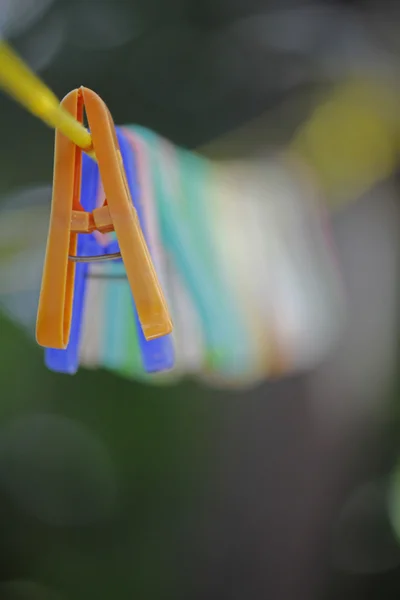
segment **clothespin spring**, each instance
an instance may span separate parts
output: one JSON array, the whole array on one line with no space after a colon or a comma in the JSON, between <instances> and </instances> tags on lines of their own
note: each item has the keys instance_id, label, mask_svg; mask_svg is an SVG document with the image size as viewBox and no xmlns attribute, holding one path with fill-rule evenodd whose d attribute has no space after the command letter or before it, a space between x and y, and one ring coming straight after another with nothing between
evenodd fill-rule
<instances>
[{"instance_id":1,"label":"clothespin spring","mask_svg":"<svg viewBox=\"0 0 400 600\"><path fill-rule=\"evenodd\" d=\"M117 253L99 255L97 256L79 256L69 255L68 258L71 261L77 263L82 263L99 262L111 260L116 260L122 258L121 253L117 251Z\"/></svg>"}]
</instances>

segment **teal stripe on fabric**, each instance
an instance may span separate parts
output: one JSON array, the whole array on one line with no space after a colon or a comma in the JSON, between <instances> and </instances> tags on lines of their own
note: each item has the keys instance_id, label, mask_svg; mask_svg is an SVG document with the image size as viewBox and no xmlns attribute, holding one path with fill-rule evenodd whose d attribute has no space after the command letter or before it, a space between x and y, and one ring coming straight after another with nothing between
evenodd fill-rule
<instances>
[{"instance_id":1,"label":"teal stripe on fabric","mask_svg":"<svg viewBox=\"0 0 400 600\"><path fill-rule=\"evenodd\" d=\"M124 352L119 369L120 373L128 377L138 378L146 375L142 363L139 344L136 320L133 307L133 300L131 290L127 280L121 284L121 317L122 325L124 329L125 342L124 345Z\"/></svg>"},{"instance_id":2,"label":"teal stripe on fabric","mask_svg":"<svg viewBox=\"0 0 400 600\"><path fill-rule=\"evenodd\" d=\"M101 363L107 368L112 369L119 369L124 363L126 359L126 351L127 343L124 322L127 315L124 310L123 299L123 286L127 285L123 279L119 280L111 279L126 274L122 263L118 262L111 262L104 267L104 274L110 276L110 280L107 281L104 296L104 307L105 313L103 321L104 327Z\"/></svg>"},{"instance_id":3,"label":"teal stripe on fabric","mask_svg":"<svg viewBox=\"0 0 400 600\"><path fill-rule=\"evenodd\" d=\"M210 185L212 178L212 174L209 162L184 149L177 149L177 157L180 166L179 170L183 194L184 209L190 224L191 231L197 247L201 249L203 259L207 265L210 281L219 296L225 320L227 324L227 336L226 340L230 355L230 362L224 367L224 372L246 372L252 365L251 354L253 347L233 291L228 284L223 267L220 262L215 240L217 233L213 227L212 216L209 211L212 204L208 195L213 192Z\"/></svg>"}]
</instances>

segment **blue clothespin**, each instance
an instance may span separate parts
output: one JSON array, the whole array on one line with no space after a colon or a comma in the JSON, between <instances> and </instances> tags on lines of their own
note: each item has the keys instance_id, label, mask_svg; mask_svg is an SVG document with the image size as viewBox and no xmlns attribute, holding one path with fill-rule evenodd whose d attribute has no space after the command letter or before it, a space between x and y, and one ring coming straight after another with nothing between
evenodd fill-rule
<instances>
[{"instance_id":1,"label":"blue clothespin","mask_svg":"<svg viewBox=\"0 0 400 600\"><path fill-rule=\"evenodd\" d=\"M45 365L52 371L70 374L75 374L79 366L79 352L81 337L81 332L87 287L88 263L76 263L76 270L72 323L69 344L65 350L45 348ZM84 154L82 158L81 203L85 211L93 211L96 207L99 182L99 172L97 164ZM92 256L104 253L104 249L100 248L93 234L78 235L78 256Z\"/></svg>"},{"instance_id":2,"label":"blue clothespin","mask_svg":"<svg viewBox=\"0 0 400 600\"><path fill-rule=\"evenodd\" d=\"M52 371L70 374L75 374L79 366L79 354L89 268L89 263L81 263L77 262L76 270L72 322L69 344L65 350L59 350L47 348L45 352L45 364ZM132 297L132 309L135 315L136 326L143 367L145 372L150 373L164 371L172 368L174 364L174 349L171 335L148 341L145 339ZM134 152L129 143L124 137L122 132L118 130L118 139L125 169L127 180L133 203L137 211L139 220L147 242L148 240L142 208L138 200L140 191L137 182ZM96 163L83 154L82 165L81 202L85 211L92 212L96 207L99 183L99 171ZM78 256L99 256L103 254L113 254L119 252L118 242L114 241L104 248L97 241L93 234L79 234L78 239ZM122 262L120 259L114 262Z\"/></svg>"},{"instance_id":3,"label":"blue clothespin","mask_svg":"<svg viewBox=\"0 0 400 600\"><path fill-rule=\"evenodd\" d=\"M172 368L174 364L175 358L173 342L171 334L155 339L147 341L144 336L132 297L132 305L135 315L139 345L141 353L144 370L148 373L158 372L168 370ZM140 191L137 178L137 171L134 151L128 139L125 137L122 129L117 128L117 136L124 165L127 180L133 204L136 210L145 239L151 254L151 249L143 210L140 199Z\"/></svg>"}]
</instances>

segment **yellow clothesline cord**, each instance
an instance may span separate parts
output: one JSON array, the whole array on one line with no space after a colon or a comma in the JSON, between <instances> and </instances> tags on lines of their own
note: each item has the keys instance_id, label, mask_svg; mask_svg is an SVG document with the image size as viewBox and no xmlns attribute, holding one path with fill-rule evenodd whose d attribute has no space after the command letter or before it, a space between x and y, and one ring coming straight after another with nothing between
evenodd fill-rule
<instances>
[{"instance_id":1,"label":"yellow clothesline cord","mask_svg":"<svg viewBox=\"0 0 400 600\"><path fill-rule=\"evenodd\" d=\"M95 160L91 136L87 129L60 106L59 100L54 94L23 61L6 42L2 41L0 45L0 87L30 112L51 127L60 131Z\"/></svg>"}]
</instances>

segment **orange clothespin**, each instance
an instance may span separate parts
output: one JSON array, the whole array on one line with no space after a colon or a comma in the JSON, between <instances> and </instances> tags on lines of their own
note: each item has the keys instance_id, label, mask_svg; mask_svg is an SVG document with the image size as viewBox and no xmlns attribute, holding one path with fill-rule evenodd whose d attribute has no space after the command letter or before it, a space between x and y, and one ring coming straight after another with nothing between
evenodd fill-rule
<instances>
[{"instance_id":1,"label":"orange clothespin","mask_svg":"<svg viewBox=\"0 0 400 600\"><path fill-rule=\"evenodd\" d=\"M37 318L36 333L37 342L42 346L64 350L68 344L71 326L75 273L78 234L115 231L120 251L127 275L144 335L147 340L166 335L172 331L172 324L165 299L161 288L130 196L113 121L106 105L98 95L85 87L69 92L60 105L82 124L85 109L101 179L106 197L104 205L90 213L83 210L80 201L82 150L60 132L56 130L52 205L49 230Z\"/></svg>"}]
</instances>

